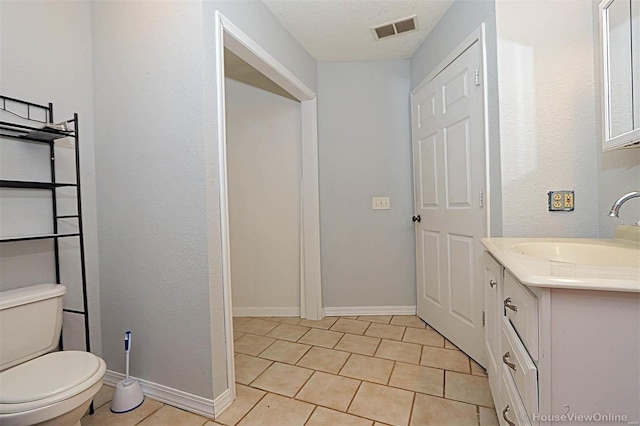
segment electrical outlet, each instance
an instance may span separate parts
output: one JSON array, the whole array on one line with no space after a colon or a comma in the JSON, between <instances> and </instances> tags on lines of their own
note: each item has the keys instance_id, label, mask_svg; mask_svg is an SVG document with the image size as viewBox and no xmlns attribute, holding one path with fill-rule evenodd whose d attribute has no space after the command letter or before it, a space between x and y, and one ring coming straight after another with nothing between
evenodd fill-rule
<instances>
[{"instance_id":1,"label":"electrical outlet","mask_svg":"<svg viewBox=\"0 0 640 426\"><path fill-rule=\"evenodd\" d=\"M390 198L388 197L373 197L372 200L372 208L373 210L386 209L390 209Z\"/></svg>"},{"instance_id":2,"label":"electrical outlet","mask_svg":"<svg viewBox=\"0 0 640 426\"><path fill-rule=\"evenodd\" d=\"M573 208L573 203L574 205L573 198L573 192L569 192L564 194L564 204L566 208L574 209Z\"/></svg>"},{"instance_id":3,"label":"electrical outlet","mask_svg":"<svg viewBox=\"0 0 640 426\"><path fill-rule=\"evenodd\" d=\"M574 211L574 191L563 190L561 191L552 191L548 192L548 201L549 211Z\"/></svg>"}]
</instances>

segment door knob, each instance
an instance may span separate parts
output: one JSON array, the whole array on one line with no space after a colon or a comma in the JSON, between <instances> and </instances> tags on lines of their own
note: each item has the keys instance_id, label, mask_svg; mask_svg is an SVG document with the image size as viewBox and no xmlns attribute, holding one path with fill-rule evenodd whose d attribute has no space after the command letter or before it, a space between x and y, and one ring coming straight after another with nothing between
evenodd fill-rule
<instances>
[{"instance_id":1,"label":"door knob","mask_svg":"<svg viewBox=\"0 0 640 426\"><path fill-rule=\"evenodd\" d=\"M413 222L421 222L421 216L419 215L415 216L413 216L412 219Z\"/></svg>"}]
</instances>

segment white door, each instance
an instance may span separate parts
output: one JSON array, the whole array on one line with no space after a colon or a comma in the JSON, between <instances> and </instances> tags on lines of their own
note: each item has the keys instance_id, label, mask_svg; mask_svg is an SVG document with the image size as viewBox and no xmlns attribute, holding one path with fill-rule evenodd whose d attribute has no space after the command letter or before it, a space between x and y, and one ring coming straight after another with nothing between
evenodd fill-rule
<instances>
[{"instance_id":1,"label":"white door","mask_svg":"<svg viewBox=\"0 0 640 426\"><path fill-rule=\"evenodd\" d=\"M486 219L483 204L485 189L484 111L483 90L480 81L482 63L480 43L476 41L429 82L412 94L412 138L414 173L415 219L420 216L420 222L416 221L417 289L417 313L421 318L482 365L486 364L482 315L484 305L482 256L483 250L479 240L486 235Z\"/></svg>"}]
</instances>

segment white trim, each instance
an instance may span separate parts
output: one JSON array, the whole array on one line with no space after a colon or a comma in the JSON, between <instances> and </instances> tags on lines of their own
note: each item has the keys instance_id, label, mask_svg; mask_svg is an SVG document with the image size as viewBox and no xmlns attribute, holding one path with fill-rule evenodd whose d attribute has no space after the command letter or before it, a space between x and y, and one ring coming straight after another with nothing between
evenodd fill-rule
<instances>
[{"instance_id":1,"label":"white trim","mask_svg":"<svg viewBox=\"0 0 640 426\"><path fill-rule=\"evenodd\" d=\"M227 389L213 401L214 415L215 418L218 418L222 412L231 406L235 399L235 395L233 398L231 397L232 393L232 389Z\"/></svg>"},{"instance_id":2,"label":"white trim","mask_svg":"<svg viewBox=\"0 0 640 426\"><path fill-rule=\"evenodd\" d=\"M300 317L300 308L296 307L233 307L233 317Z\"/></svg>"},{"instance_id":3,"label":"white trim","mask_svg":"<svg viewBox=\"0 0 640 426\"><path fill-rule=\"evenodd\" d=\"M224 29L221 16L217 10L215 16L215 32L216 92L218 143L218 167L221 247L224 320L226 351L227 390L230 394L231 401L235 400L236 393L235 380L234 346L232 312L230 248L228 210L226 138L225 78L224 69ZM211 329L216 328L212 322ZM213 323L213 314L211 317Z\"/></svg>"},{"instance_id":4,"label":"white trim","mask_svg":"<svg viewBox=\"0 0 640 426\"><path fill-rule=\"evenodd\" d=\"M219 397L215 401L162 385L142 379L136 378L142 388L144 395L153 399L212 419L214 416L214 406L217 413L217 405L229 405L232 401L224 393ZM103 378L105 384L115 387L119 382L125 378L124 374L115 371L107 370Z\"/></svg>"},{"instance_id":5,"label":"white trim","mask_svg":"<svg viewBox=\"0 0 640 426\"><path fill-rule=\"evenodd\" d=\"M328 316L348 316L371 315L416 315L416 306L359 306L357 307L324 307L324 313Z\"/></svg>"},{"instance_id":6,"label":"white trim","mask_svg":"<svg viewBox=\"0 0 640 426\"><path fill-rule=\"evenodd\" d=\"M317 132L317 102L315 98L301 102L302 136L301 148L302 152L302 232L303 246L301 252L301 260L305 263L300 267L303 274L303 286L305 299L302 300L304 317L311 320L322 320L321 258L320 237L319 193L318 147Z\"/></svg>"},{"instance_id":7,"label":"white trim","mask_svg":"<svg viewBox=\"0 0 640 426\"><path fill-rule=\"evenodd\" d=\"M247 63L284 89L300 101L311 100L317 95L285 67L258 44L250 38L229 20L223 15L218 12L216 14L223 27L224 33L224 46Z\"/></svg>"},{"instance_id":8,"label":"white trim","mask_svg":"<svg viewBox=\"0 0 640 426\"><path fill-rule=\"evenodd\" d=\"M316 94L258 44L250 38L218 11L215 11L215 43L214 47L216 86L218 163L221 253L222 259L222 276L226 350L227 380L228 397L232 402L235 398L235 376L233 346L231 279L228 204L226 146L224 51L225 47L298 99L301 103L302 186L301 213L302 230L301 241L301 294L306 299L302 302L301 309L307 319L320 319L322 310L320 263L320 238L319 203ZM217 328L212 314L211 330ZM215 162L209 161L207 166L212 167ZM211 281L211 285L217 284Z\"/></svg>"}]
</instances>

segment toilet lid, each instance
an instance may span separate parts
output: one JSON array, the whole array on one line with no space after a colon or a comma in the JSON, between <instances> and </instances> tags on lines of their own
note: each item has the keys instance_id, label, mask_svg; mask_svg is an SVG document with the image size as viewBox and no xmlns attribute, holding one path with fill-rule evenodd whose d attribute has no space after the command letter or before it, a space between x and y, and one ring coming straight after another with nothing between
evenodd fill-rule
<instances>
[{"instance_id":1,"label":"toilet lid","mask_svg":"<svg viewBox=\"0 0 640 426\"><path fill-rule=\"evenodd\" d=\"M45 399L61 393L86 381L94 375L99 369L101 364L99 358L89 352L71 351L63 351L50 353L6 370L0 373L0 404L16 404L30 402Z\"/></svg>"}]
</instances>

